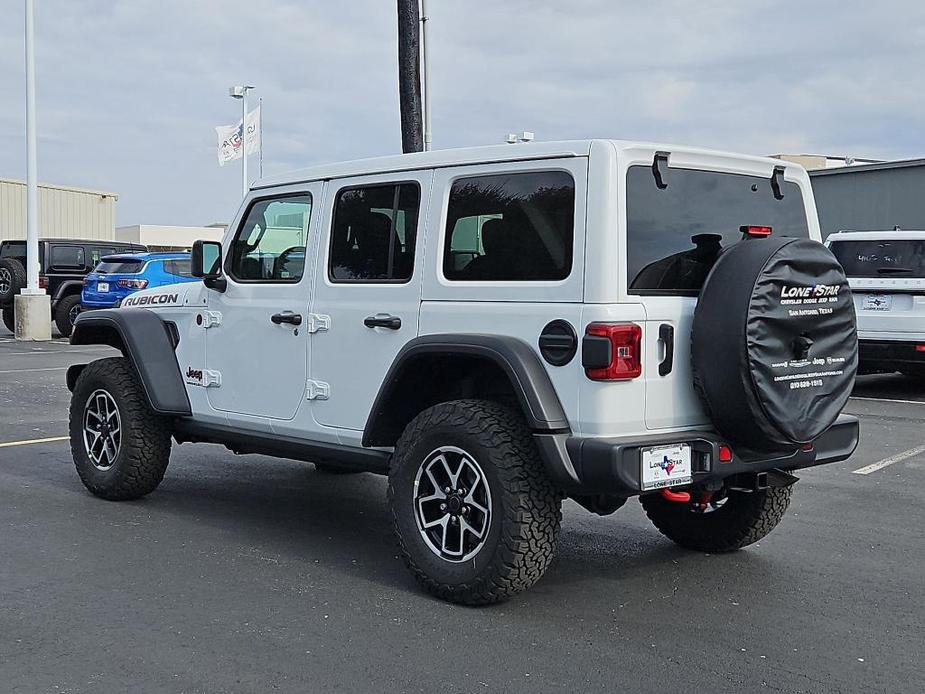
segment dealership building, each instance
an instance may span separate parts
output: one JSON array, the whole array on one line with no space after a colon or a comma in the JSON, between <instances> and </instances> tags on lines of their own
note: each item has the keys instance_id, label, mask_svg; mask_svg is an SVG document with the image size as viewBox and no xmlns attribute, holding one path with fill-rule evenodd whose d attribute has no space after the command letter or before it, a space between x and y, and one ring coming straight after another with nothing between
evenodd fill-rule
<instances>
[{"instance_id":1,"label":"dealership building","mask_svg":"<svg viewBox=\"0 0 925 694\"><path fill-rule=\"evenodd\" d=\"M115 192L41 183L38 187L38 228L40 237L109 240L144 244L153 250L177 250L190 248L195 239L221 240L226 224L215 224L204 226L134 225L117 227L115 207L118 196ZM0 240L24 239L26 234L26 186L24 181L12 179L0 179Z\"/></svg>"}]
</instances>

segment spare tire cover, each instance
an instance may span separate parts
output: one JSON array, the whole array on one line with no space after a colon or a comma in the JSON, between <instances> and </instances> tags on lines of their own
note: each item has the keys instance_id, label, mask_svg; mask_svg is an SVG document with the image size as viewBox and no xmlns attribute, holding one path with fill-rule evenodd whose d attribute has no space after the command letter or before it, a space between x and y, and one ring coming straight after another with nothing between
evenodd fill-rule
<instances>
[{"instance_id":1,"label":"spare tire cover","mask_svg":"<svg viewBox=\"0 0 925 694\"><path fill-rule=\"evenodd\" d=\"M858 355L855 311L850 288L840 264L826 247L812 239L774 238L748 239L733 246L721 254L704 283L694 315L692 331L692 355L694 384L717 430L732 443L751 451L787 451L812 441L832 425L850 396L857 368Z\"/></svg>"}]
</instances>

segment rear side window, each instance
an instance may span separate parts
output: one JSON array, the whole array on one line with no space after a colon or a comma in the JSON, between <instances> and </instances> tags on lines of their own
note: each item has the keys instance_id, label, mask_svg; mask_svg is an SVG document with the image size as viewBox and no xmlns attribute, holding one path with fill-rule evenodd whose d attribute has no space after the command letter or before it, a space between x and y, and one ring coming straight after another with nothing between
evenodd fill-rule
<instances>
[{"instance_id":1,"label":"rear side window","mask_svg":"<svg viewBox=\"0 0 925 694\"><path fill-rule=\"evenodd\" d=\"M773 235L806 238L809 234L802 195L798 184L782 182L783 199L777 200L773 194L770 179L734 174L684 169L668 169L666 188L657 187L651 166L631 166L627 175L627 263L629 292L633 294L667 294L696 295L721 251L742 239L741 226L771 226Z\"/></svg>"},{"instance_id":2,"label":"rear side window","mask_svg":"<svg viewBox=\"0 0 925 694\"><path fill-rule=\"evenodd\" d=\"M163 266L165 273L182 277L191 277L191 260L187 259L171 259L169 260L165 260Z\"/></svg>"},{"instance_id":3,"label":"rear side window","mask_svg":"<svg viewBox=\"0 0 925 694\"><path fill-rule=\"evenodd\" d=\"M53 246L51 250L51 267L58 269L83 269L85 266L85 257L84 248L80 246L63 246Z\"/></svg>"},{"instance_id":4,"label":"rear side window","mask_svg":"<svg viewBox=\"0 0 925 694\"><path fill-rule=\"evenodd\" d=\"M443 272L446 279L460 281L544 281L565 279L571 272L574 229L575 186L570 173L559 171L547 171L458 178L452 185L448 207Z\"/></svg>"},{"instance_id":5,"label":"rear side window","mask_svg":"<svg viewBox=\"0 0 925 694\"><path fill-rule=\"evenodd\" d=\"M887 277L908 278L925 278L925 240L903 239L883 240L833 241L830 248L849 277L868 278L883 278Z\"/></svg>"},{"instance_id":6,"label":"rear side window","mask_svg":"<svg viewBox=\"0 0 925 694\"><path fill-rule=\"evenodd\" d=\"M393 184L346 188L339 191L335 203L329 265L329 279L334 282L405 282L412 278L421 191L416 183Z\"/></svg>"},{"instance_id":7,"label":"rear side window","mask_svg":"<svg viewBox=\"0 0 925 694\"><path fill-rule=\"evenodd\" d=\"M102 274L134 274L141 271L143 264L142 260L119 259L114 260L105 260L96 267L95 272Z\"/></svg>"},{"instance_id":8,"label":"rear side window","mask_svg":"<svg viewBox=\"0 0 925 694\"><path fill-rule=\"evenodd\" d=\"M305 261L305 251L310 222L312 202L311 196L307 193L282 197L256 200L251 205L246 216L233 241L227 264L228 273L238 281L293 283L298 282L303 276Z\"/></svg>"}]
</instances>

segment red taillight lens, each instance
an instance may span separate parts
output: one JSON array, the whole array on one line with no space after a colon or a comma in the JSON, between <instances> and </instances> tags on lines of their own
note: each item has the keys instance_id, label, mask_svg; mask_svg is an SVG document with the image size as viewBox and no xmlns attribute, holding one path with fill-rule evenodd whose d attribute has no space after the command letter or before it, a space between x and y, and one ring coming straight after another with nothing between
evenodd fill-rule
<instances>
[{"instance_id":1,"label":"red taillight lens","mask_svg":"<svg viewBox=\"0 0 925 694\"><path fill-rule=\"evenodd\" d=\"M915 351L920 352L925 352L925 344L919 344L915 346Z\"/></svg>"},{"instance_id":2,"label":"red taillight lens","mask_svg":"<svg viewBox=\"0 0 925 694\"><path fill-rule=\"evenodd\" d=\"M47 276L41 275L39 277L39 288L46 289L48 288L48 280Z\"/></svg>"},{"instance_id":3,"label":"red taillight lens","mask_svg":"<svg viewBox=\"0 0 925 694\"><path fill-rule=\"evenodd\" d=\"M740 227L740 231L750 237L766 237L772 235L772 227L768 226L762 226L749 225Z\"/></svg>"},{"instance_id":4,"label":"red taillight lens","mask_svg":"<svg viewBox=\"0 0 925 694\"><path fill-rule=\"evenodd\" d=\"M148 284L148 280L144 279L121 279L116 283L121 287L133 289L142 289L146 288Z\"/></svg>"},{"instance_id":5,"label":"red taillight lens","mask_svg":"<svg viewBox=\"0 0 925 694\"><path fill-rule=\"evenodd\" d=\"M733 452L731 448L727 445L724 444L719 446L718 455L719 462L723 463L727 463L732 461L733 457Z\"/></svg>"},{"instance_id":6,"label":"red taillight lens","mask_svg":"<svg viewBox=\"0 0 925 694\"><path fill-rule=\"evenodd\" d=\"M610 363L606 366L598 368L585 368L588 379L604 381L632 379L640 376L642 372L641 353L641 346L642 330L639 325L628 323L611 324L607 323L593 323L587 326L586 335L606 338L610 343Z\"/></svg>"}]
</instances>

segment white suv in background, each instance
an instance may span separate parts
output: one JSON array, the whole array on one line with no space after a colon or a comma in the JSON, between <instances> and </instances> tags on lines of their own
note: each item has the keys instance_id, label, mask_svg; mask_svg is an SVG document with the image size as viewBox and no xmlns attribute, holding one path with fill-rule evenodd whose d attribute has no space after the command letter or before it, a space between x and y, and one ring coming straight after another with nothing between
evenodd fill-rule
<instances>
[{"instance_id":1,"label":"white suv in background","mask_svg":"<svg viewBox=\"0 0 925 694\"><path fill-rule=\"evenodd\" d=\"M825 243L843 266L853 293L857 316L861 373L891 372L898 371L919 378L925 377L925 231L896 230L887 231L846 231L830 234Z\"/></svg>"},{"instance_id":2,"label":"white suv in background","mask_svg":"<svg viewBox=\"0 0 925 694\"><path fill-rule=\"evenodd\" d=\"M858 444L858 420L840 412L851 392L858 358L854 308L842 268L821 242L809 178L799 165L696 148L596 140L436 151L322 166L256 182L222 242L195 242L191 273L204 281L139 291L130 306L81 314L71 342L117 346L124 355L69 368L71 449L80 478L91 492L106 499L133 499L153 491L164 475L173 443L214 442L236 453L257 453L312 462L322 471L365 471L388 475L390 511L405 561L424 588L448 600L475 605L505 599L539 580L553 557L564 496L598 514L610 513L637 496L657 529L682 546L711 553L737 550L769 534L788 508L795 470L844 460Z\"/></svg>"}]
</instances>

